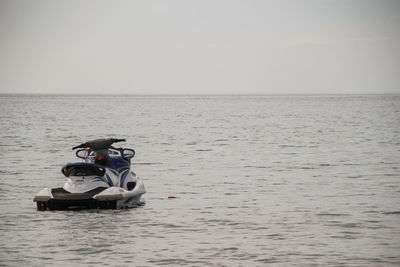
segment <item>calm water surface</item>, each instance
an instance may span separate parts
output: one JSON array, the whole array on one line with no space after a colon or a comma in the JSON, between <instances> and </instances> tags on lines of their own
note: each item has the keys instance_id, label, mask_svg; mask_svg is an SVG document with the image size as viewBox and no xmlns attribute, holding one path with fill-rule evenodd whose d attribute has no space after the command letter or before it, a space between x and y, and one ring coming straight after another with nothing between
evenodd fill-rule
<instances>
[{"instance_id":1,"label":"calm water surface","mask_svg":"<svg viewBox=\"0 0 400 267\"><path fill-rule=\"evenodd\" d=\"M0 265L13 266L29 265L38 266L85 266L89 265L120 266L186 265L191 266L288 266L292 265L365 266L400 266L400 96L97 96L13 96L1 95L0 100ZM145 205L134 209L115 211L70 211L38 212L31 198L42 188L62 186L64 179L60 171L64 163L76 161L71 147L88 140L102 137L127 138L126 146L136 150L133 169L143 180L148 191L143 198Z\"/></svg>"}]
</instances>

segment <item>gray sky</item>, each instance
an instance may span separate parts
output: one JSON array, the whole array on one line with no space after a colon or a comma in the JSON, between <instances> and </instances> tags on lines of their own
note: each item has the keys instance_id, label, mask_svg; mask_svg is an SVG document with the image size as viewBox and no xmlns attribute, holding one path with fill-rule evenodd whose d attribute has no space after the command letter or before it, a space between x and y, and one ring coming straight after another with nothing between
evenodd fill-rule
<instances>
[{"instance_id":1,"label":"gray sky","mask_svg":"<svg viewBox=\"0 0 400 267\"><path fill-rule=\"evenodd\" d=\"M357 93L400 93L400 1L336 0L301 1L213 0L158 0L105 1L73 0L64 1L50 0L28 1L0 0L0 93L77 93L186 94L200 94L207 93L226 94Z\"/></svg>"}]
</instances>

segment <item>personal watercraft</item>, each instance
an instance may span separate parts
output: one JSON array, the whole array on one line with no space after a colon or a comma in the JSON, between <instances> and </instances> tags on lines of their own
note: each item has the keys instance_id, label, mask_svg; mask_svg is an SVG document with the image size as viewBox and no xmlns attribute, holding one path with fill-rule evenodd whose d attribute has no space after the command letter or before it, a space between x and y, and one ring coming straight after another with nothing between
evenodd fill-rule
<instances>
[{"instance_id":1,"label":"personal watercraft","mask_svg":"<svg viewBox=\"0 0 400 267\"><path fill-rule=\"evenodd\" d=\"M141 197L146 191L143 183L130 168L131 160L135 154L134 149L122 148L116 148L112 146L115 143L125 141L125 139L98 139L86 142L72 148L74 150L80 148L76 152L76 156L84 162L70 163L64 166L61 171L67 179L63 187L57 188L44 188L34 197L33 201L37 203L37 209L42 211L47 210L90 209L117 209L133 207L139 204Z\"/></svg>"}]
</instances>

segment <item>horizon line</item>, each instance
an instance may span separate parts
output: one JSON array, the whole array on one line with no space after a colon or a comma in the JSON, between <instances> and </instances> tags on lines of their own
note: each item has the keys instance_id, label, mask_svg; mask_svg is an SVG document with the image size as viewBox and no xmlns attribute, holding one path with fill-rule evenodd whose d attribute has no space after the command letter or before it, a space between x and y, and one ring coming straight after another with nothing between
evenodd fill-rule
<instances>
[{"instance_id":1,"label":"horizon line","mask_svg":"<svg viewBox=\"0 0 400 267\"><path fill-rule=\"evenodd\" d=\"M220 93L216 94L210 93L197 93L193 94L183 93L165 93L155 94L133 93L78 93L24 93L20 92L12 93L7 93L0 92L0 96L331 96L335 96L343 95L341 96L362 95L400 95L400 92L386 93Z\"/></svg>"}]
</instances>

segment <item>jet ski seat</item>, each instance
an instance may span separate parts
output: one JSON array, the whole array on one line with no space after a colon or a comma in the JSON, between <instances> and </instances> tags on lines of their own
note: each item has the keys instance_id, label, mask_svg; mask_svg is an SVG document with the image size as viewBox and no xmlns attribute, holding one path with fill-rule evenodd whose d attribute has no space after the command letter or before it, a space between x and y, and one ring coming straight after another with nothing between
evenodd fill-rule
<instances>
[{"instance_id":1,"label":"jet ski seat","mask_svg":"<svg viewBox=\"0 0 400 267\"><path fill-rule=\"evenodd\" d=\"M62 172L66 177L73 176L102 176L104 175L106 170L103 166L91 163L71 163L66 165L62 168Z\"/></svg>"}]
</instances>

